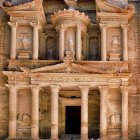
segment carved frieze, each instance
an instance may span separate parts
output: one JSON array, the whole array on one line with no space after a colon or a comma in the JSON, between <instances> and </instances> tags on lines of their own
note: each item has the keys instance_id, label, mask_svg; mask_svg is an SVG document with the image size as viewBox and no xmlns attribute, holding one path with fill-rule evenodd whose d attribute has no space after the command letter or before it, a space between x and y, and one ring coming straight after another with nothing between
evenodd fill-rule
<instances>
[{"instance_id":1,"label":"carved frieze","mask_svg":"<svg viewBox=\"0 0 140 140\"><path fill-rule=\"evenodd\" d=\"M30 114L24 113L19 113L17 116L17 133L18 137L24 137L22 136L26 137L30 137L31 129L30 130L31 126L31 118Z\"/></svg>"}]
</instances>

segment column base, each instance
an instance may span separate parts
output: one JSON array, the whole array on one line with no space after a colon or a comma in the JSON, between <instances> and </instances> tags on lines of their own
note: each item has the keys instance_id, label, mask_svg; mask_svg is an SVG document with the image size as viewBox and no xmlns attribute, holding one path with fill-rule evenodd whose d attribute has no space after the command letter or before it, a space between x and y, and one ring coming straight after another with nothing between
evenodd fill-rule
<instances>
[{"instance_id":1,"label":"column base","mask_svg":"<svg viewBox=\"0 0 140 140\"><path fill-rule=\"evenodd\" d=\"M33 140L30 138L7 138L4 140Z\"/></svg>"}]
</instances>

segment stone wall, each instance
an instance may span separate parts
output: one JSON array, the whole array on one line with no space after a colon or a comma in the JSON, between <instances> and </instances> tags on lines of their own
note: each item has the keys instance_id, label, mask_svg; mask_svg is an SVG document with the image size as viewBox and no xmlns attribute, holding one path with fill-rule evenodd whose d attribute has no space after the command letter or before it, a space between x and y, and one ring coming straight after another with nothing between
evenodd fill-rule
<instances>
[{"instance_id":1,"label":"stone wall","mask_svg":"<svg viewBox=\"0 0 140 140\"><path fill-rule=\"evenodd\" d=\"M8 45L8 40L7 40L9 37L8 33L10 33L6 30L8 30L7 25L7 17L4 12L3 12L1 8L0 11L0 139L2 140L7 137L8 133L8 91L6 87L3 85L5 84L7 79L6 78L2 73L2 70L6 68L6 60L9 55L9 49L7 43Z\"/></svg>"},{"instance_id":2,"label":"stone wall","mask_svg":"<svg viewBox=\"0 0 140 140\"><path fill-rule=\"evenodd\" d=\"M138 138L138 134L140 133L138 128L139 122L139 109L138 105L139 99L139 71L140 73L139 64L139 54L140 46L138 37L139 31L139 19L140 21L139 14L139 2L136 2L134 3L135 7L135 13L133 17L130 21L129 26L128 39L129 57L130 62L131 66L132 79L131 77L130 82L130 84L132 87L131 91L129 95L129 135L131 139Z\"/></svg>"}]
</instances>

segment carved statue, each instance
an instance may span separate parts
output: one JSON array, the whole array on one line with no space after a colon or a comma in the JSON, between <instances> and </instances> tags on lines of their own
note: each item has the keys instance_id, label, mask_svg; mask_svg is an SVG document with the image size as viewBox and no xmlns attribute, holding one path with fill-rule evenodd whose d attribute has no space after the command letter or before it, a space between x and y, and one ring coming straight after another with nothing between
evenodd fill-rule
<instances>
[{"instance_id":1,"label":"carved statue","mask_svg":"<svg viewBox=\"0 0 140 140\"><path fill-rule=\"evenodd\" d=\"M67 5L68 5L68 9L70 10L74 10L74 8L76 5L77 0L64 0Z\"/></svg>"},{"instance_id":2,"label":"carved statue","mask_svg":"<svg viewBox=\"0 0 140 140\"><path fill-rule=\"evenodd\" d=\"M29 34L25 34L21 33L20 36L20 38L18 40L18 49L27 50L29 50L31 46L30 34L29 36Z\"/></svg>"},{"instance_id":3,"label":"carved statue","mask_svg":"<svg viewBox=\"0 0 140 140\"><path fill-rule=\"evenodd\" d=\"M47 49L47 55L48 59L49 59L52 60L50 59L54 60L55 58L54 57L55 51L55 47L53 46L49 46Z\"/></svg>"},{"instance_id":4,"label":"carved statue","mask_svg":"<svg viewBox=\"0 0 140 140\"><path fill-rule=\"evenodd\" d=\"M17 116L17 125L20 129L21 128L25 127L30 126L31 122L31 118L29 114L25 113L19 113Z\"/></svg>"},{"instance_id":5,"label":"carved statue","mask_svg":"<svg viewBox=\"0 0 140 140\"><path fill-rule=\"evenodd\" d=\"M120 53L120 43L118 39L119 37L118 36L114 36L113 35L112 40L111 53Z\"/></svg>"},{"instance_id":6,"label":"carved statue","mask_svg":"<svg viewBox=\"0 0 140 140\"><path fill-rule=\"evenodd\" d=\"M56 49L55 44L56 46L55 41L57 41L53 38L49 38L47 41L47 46L46 50L47 48L46 55L48 60L55 60L56 58Z\"/></svg>"},{"instance_id":7,"label":"carved statue","mask_svg":"<svg viewBox=\"0 0 140 140\"><path fill-rule=\"evenodd\" d=\"M121 118L120 114L113 114L111 117L111 125L114 127L118 126L119 124L120 126Z\"/></svg>"},{"instance_id":8,"label":"carved statue","mask_svg":"<svg viewBox=\"0 0 140 140\"><path fill-rule=\"evenodd\" d=\"M69 51L73 51L74 53L74 42L71 38L69 41Z\"/></svg>"},{"instance_id":9,"label":"carved statue","mask_svg":"<svg viewBox=\"0 0 140 140\"><path fill-rule=\"evenodd\" d=\"M128 0L107 0L107 2L115 6L126 9L128 8Z\"/></svg>"}]
</instances>

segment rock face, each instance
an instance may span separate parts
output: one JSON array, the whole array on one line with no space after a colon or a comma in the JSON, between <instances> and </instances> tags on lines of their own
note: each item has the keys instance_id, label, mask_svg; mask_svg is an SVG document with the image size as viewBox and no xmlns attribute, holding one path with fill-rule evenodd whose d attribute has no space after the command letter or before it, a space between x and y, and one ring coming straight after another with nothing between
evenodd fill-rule
<instances>
[{"instance_id":1,"label":"rock face","mask_svg":"<svg viewBox=\"0 0 140 140\"><path fill-rule=\"evenodd\" d=\"M19 0L15 0L9 3L4 2L4 9L0 9L0 140L7 138L28 139L26 138L39 139L47 139L60 138L64 139L67 137L84 140L88 139L96 139L100 138L109 140L132 139L140 139L140 54L140 2L136 1L127 2L126 0L115 0L99 1L104 5L100 5L100 3L89 0L85 1L77 1L77 6L70 4L70 9L64 10L67 6L63 1L56 0L43 2L39 0L34 1L30 0L23 1ZM74 117L81 121L80 125L76 126L82 132L74 135L69 134L68 128L67 121L72 122ZM67 117L67 107L80 107L80 113L79 117L72 109L71 113L72 118ZM131 8L135 6L135 14L133 10Z\"/></svg>"},{"instance_id":2,"label":"rock face","mask_svg":"<svg viewBox=\"0 0 140 140\"><path fill-rule=\"evenodd\" d=\"M128 6L128 0L107 0L108 3L109 1L109 3L114 5L115 6L122 8L127 8Z\"/></svg>"}]
</instances>

